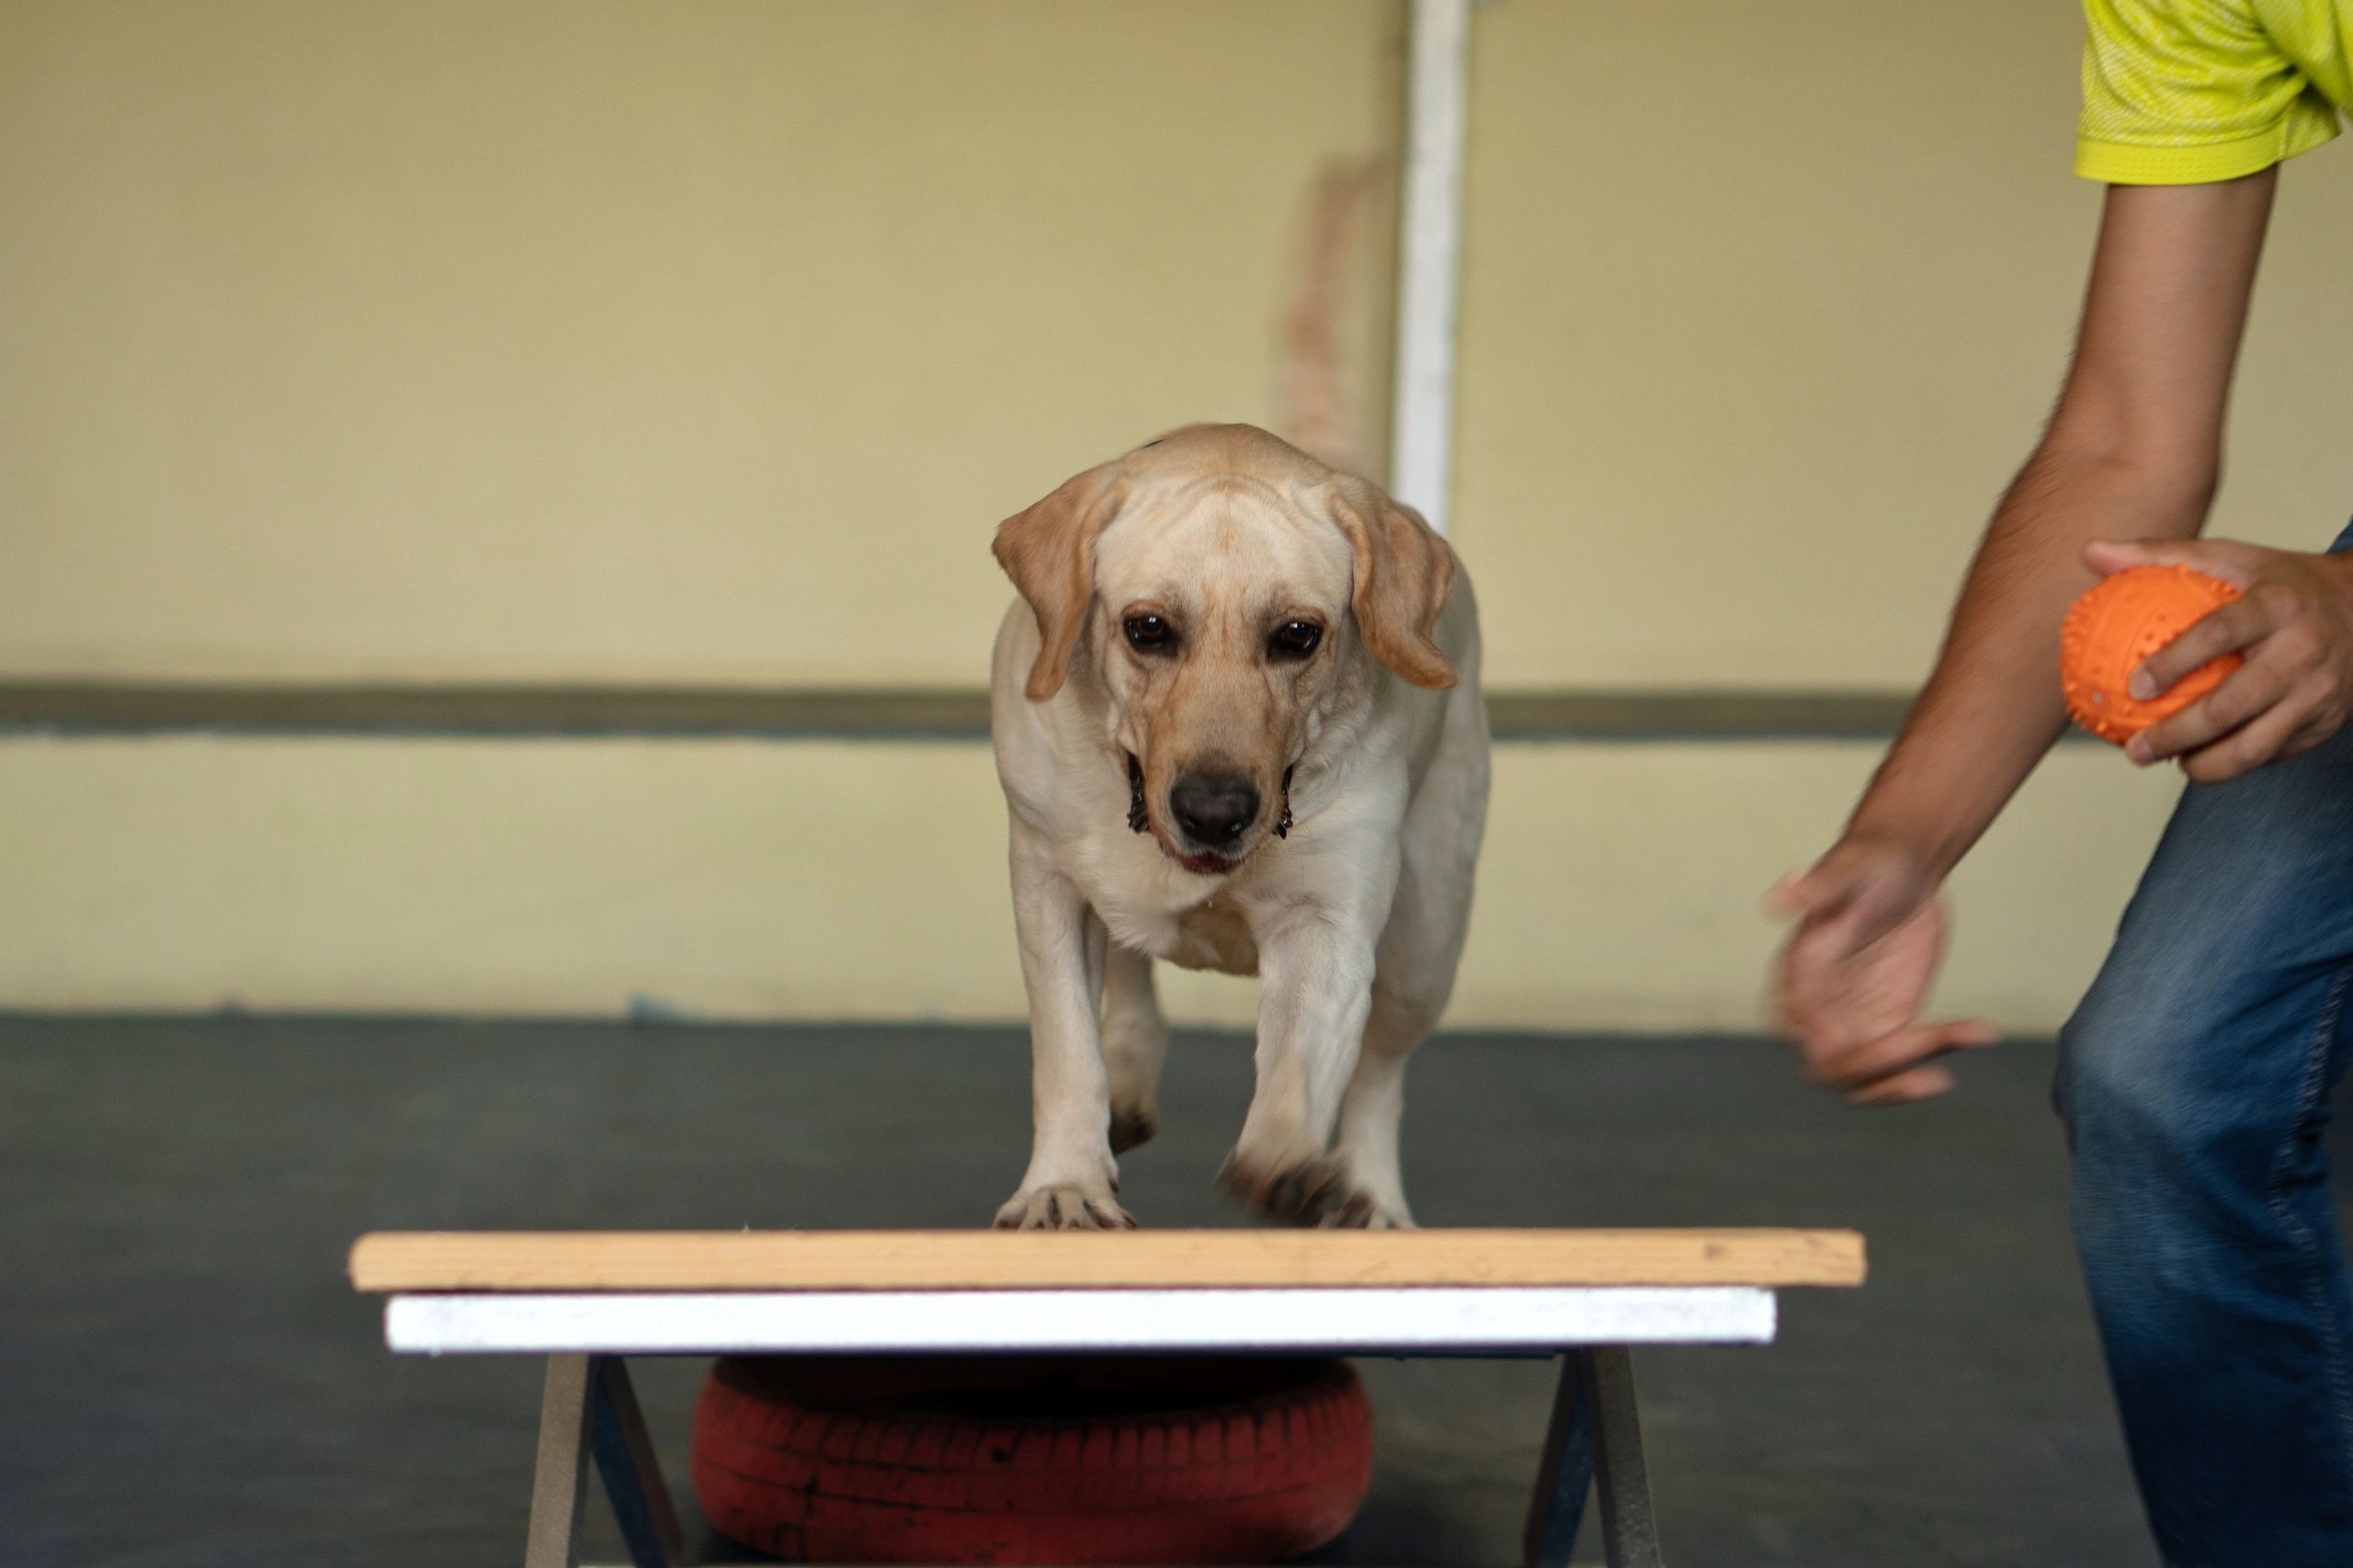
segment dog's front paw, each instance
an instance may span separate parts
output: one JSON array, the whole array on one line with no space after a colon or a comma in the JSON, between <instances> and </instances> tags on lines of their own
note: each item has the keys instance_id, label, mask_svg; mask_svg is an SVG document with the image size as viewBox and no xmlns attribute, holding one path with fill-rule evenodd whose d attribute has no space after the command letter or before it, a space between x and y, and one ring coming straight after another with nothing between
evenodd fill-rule
<instances>
[{"instance_id":1,"label":"dog's front paw","mask_svg":"<svg viewBox=\"0 0 2353 1568\"><path fill-rule=\"evenodd\" d=\"M1073 1183L1024 1188L997 1211L995 1227L1003 1230L1134 1230L1138 1223L1113 1198L1108 1189L1094 1190Z\"/></svg>"},{"instance_id":2,"label":"dog's front paw","mask_svg":"<svg viewBox=\"0 0 2353 1568\"><path fill-rule=\"evenodd\" d=\"M1409 1222L1392 1213L1374 1196L1357 1184L1344 1162L1333 1154L1320 1154L1278 1163L1256 1159L1237 1150L1224 1163L1218 1180L1231 1192L1267 1217L1290 1224L1333 1228L1389 1228Z\"/></svg>"}]
</instances>

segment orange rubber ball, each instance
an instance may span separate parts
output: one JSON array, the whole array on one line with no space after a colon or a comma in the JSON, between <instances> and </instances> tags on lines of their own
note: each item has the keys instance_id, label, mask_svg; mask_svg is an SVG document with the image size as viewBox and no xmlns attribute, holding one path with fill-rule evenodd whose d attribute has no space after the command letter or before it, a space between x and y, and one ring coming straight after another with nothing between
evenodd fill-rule
<instances>
[{"instance_id":1,"label":"orange rubber ball","mask_svg":"<svg viewBox=\"0 0 2353 1568\"><path fill-rule=\"evenodd\" d=\"M2126 684L2136 667L2210 613L2241 596L2237 586L2184 566L2146 564L2110 575L2075 600L2063 623L2062 638L2062 686L2070 713L2086 730L2120 745L2211 691L2244 661L2238 653L2226 653L2194 669L2154 699L2143 701L2131 697Z\"/></svg>"}]
</instances>

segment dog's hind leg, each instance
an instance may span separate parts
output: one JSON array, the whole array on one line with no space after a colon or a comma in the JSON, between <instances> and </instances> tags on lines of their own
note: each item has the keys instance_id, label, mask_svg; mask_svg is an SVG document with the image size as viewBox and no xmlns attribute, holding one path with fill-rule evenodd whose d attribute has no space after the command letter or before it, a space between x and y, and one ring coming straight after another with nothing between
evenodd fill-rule
<instances>
[{"instance_id":1,"label":"dog's hind leg","mask_svg":"<svg viewBox=\"0 0 2353 1568\"><path fill-rule=\"evenodd\" d=\"M1157 1002L1151 957L1111 943L1106 960L1101 1040L1108 1086L1110 1147L1115 1155L1149 1141L1157 1130L1157 1085L1169 1042L1168 1028Z\"/></svg>"}]
</instances>

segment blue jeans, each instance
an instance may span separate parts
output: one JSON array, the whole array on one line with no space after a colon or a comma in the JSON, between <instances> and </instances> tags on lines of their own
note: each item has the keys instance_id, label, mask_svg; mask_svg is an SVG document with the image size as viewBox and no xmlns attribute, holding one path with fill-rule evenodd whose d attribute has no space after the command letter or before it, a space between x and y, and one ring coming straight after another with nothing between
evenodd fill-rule
<instances>
[{"instance_id":1,"label":"blue jeans","mask_svg":"<svg viewBox=\"0 0 2353 1568\"><path fill-rule=\"evenodd\" d=\"M2353 725L2316 749L2222 786L2188 786L2130 906L2103 970L2061 1037L2058 1097L2073 1152L2072 1208L2075 1234L2141 1492L2161 1551L2173 1568L2347 1568L2353 1563L2353 1288L2329 1193L2324 1139L2330 1090L2353 1055Z\"/></svg>"}]
</instances>

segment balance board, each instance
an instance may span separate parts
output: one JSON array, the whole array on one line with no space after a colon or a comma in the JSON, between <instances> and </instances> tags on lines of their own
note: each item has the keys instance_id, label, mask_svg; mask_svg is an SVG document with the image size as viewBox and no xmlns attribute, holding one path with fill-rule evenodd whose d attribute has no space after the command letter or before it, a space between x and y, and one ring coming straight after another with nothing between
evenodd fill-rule
<instances>
[{"instance_id":1,"label":"balance board","mask_svg":"<svg viewBox=\"0 0 2353 1568\"><path fill-rule=\"evenodd\" d=\"M400 1354L529 1354L550 1358L526 1568L572 1568L586 1464L593 1455L637 1568L670 1568L680 1551L675 1517L622 1359L630 1355L1182 1352L1562 1358L1563 1365L1525 1540L1525 1562L1546 1568L1566 1565L1588 1491L1597 1481L1606 1561L1615 1568L1660 1564L1627 1347L1642 1344L1768 1344L1783 1287L1857 1287L1866 1273L1862 1238L1843 1230L1680 1230L1180 1231L1064 1233L964 1232L383 1233L360 1237L349 1257L354 1286L386 1297L387 1345Z\"/></svg>"}]
</instances>

